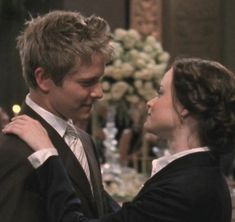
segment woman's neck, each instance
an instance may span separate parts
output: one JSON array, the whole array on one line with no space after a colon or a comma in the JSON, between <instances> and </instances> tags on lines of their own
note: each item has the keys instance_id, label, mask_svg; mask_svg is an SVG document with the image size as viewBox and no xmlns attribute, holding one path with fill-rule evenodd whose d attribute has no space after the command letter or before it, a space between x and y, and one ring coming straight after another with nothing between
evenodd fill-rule
<instances>
[{"instance_id":1,"label":"woman's neck","mask_svg":"<svg viewBox=\"0 0 235 222\"><path fill-rule=\"evenodd\" d=\"M201 147L201 145L197 131L198 130L190 130L187 128L185 129L181 129L176 132L169 138L168 138L167 142L169 149L170 153L177 153L182 151L191 149Z\"/></svg>"}]
</instances>

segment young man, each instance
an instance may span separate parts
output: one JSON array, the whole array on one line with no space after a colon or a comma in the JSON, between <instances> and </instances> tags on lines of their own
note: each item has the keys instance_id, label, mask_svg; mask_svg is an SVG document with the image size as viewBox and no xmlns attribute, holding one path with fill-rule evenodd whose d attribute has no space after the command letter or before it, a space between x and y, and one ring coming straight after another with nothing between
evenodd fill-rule
<instances>
[{"instance_id":1,"label":"young man","mask_svg":"<svg viewBox=\"0 0 235 222\"><path fill-rule=\"evenodd\" d=\"M18 38L18 47L21 59L24 77L30 89L22 108L22 114L27 114L41 123L45 128L53 143L57 148L67 172L70 176L70 180L81 200L84 212L88 217L98 218L109 211L106 194L103 189L99 167L94 145L86 133L74 127L72 120L85 119L89 117L93 103L102 96L102 89L99 81L104 72L105 64L112 54L112 48L109 43L110 39L110 30L107 22L101 18L94 16L86 18L76 12L54 11L40 17L40 16L26 23L26 28ZM27 159L29 155L35 167L40 165L42 161L46 158L45 153L41 152L35 156L27 145L17 137L11 135L0 137L0 215L1 221L8 222L18 221L23 222L40 222L45 221L45 207L38 189L33 167L29 164ZM75 134L74 138L71 134Z\"/></svg>"}]
</instances>

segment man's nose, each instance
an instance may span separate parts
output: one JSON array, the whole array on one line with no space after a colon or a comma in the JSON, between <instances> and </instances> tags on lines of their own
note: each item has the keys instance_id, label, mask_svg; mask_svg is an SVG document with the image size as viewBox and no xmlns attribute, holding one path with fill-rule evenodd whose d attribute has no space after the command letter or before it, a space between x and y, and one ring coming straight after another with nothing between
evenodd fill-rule
<instances>
[{"instance_id":1,"label":"man's nose","mask_svg":"<svg viewBox=\"0 0 235 222\"><path fill-rule=\"evenodd\" d=\"M99 99L103 97L103 91L101 83L97 83L94 87L91 93L91 97L96 98L94 99Z\"/></svg>"}]
</instances>

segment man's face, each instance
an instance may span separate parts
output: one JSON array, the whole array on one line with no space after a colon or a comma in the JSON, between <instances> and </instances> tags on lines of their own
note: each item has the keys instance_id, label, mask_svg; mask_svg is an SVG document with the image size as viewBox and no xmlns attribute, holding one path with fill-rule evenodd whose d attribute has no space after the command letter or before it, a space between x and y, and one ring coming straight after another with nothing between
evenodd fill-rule
<instances>
[{"instance_id":1,"label":"man's face","mask_svg":"<svg viewBox=\"0 0 235 222\"><path fill-rule=\"evenodd\" d=\"M105 61L102 55L98 54L93 54L91 64L80 64L79 59L77 64L71 72L70 74L66 75L63 81L62 86L57 86L52 81L48 95L49 107L47 107L52 113L65 119L69 119L70 118L76 121L87 119L90 116L92 105L96 100L102 97L103 93L101 85L100 80L104 73Z\"/></svg>"}]
</instances>

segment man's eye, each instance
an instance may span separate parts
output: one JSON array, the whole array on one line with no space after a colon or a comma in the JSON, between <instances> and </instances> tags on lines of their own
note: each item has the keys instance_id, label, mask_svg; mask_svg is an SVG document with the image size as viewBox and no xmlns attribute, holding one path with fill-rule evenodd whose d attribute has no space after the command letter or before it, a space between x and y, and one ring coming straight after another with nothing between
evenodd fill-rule
<instances>
[{"instance_id":1,"label":"man's eye","mask_svg":"<svg viewBox=\"0 0 235 222\"><path fill-rule=\"evenodd\" d=\"M99 81L100 80L93 80L91 81L83 81L79 82L80 85L84 87L91 87L96 85Z\"/></svg>"},{"instance_id":2,"label":"man's eye","mask_svg":"<svg viewBox=\"0 0 235 222\"><path fill-rule=\"evenodd\" d=\"M87 87L91 86L95 84L94 82L81 82L80 84L85 87Z\"/></svg>"}]
</instances>

